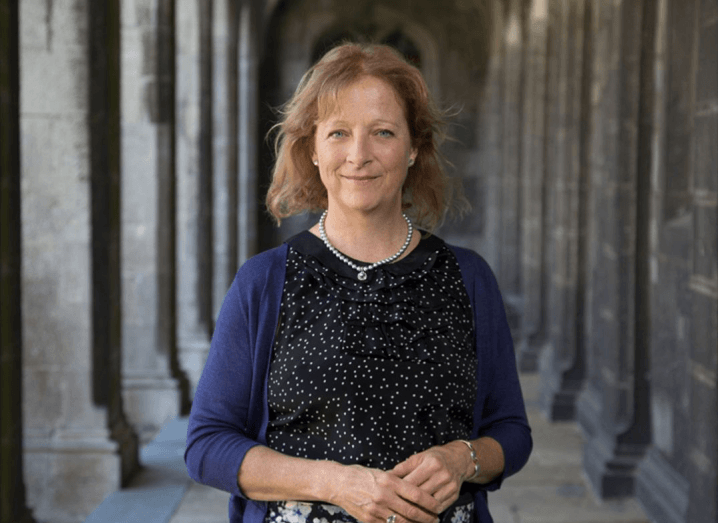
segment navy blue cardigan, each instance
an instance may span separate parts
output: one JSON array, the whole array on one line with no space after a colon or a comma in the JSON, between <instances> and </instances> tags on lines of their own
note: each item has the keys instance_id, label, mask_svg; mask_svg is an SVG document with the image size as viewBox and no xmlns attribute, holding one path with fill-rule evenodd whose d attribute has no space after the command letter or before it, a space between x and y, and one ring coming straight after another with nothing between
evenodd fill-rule
<instances>
[{"instance_id":1,"label":"navy blue cardigan","mask_svg":"<svg viewBox=\"0 0 718 523\"><path fill-rule=\"evenodd\" d=\"M266 503L247 499L238 487L237 475L246 452L255 445L266 445L266 429L268 421L267 384L271 352L278 320L284 282L288 245L284 244L250 259L240 268L226 296L218 318L209 355L195 393L189 421L185 459L190 476L196 481L231 493L228 516L231 523L262 523L266 512ZM472 250L449 246L457 258L474 313L476 336L478 392L474 412L474 437L491 436L502 446L505 458L505 469L502 475L487 485L464 483L463 490L475 493L477 522L484 523L493 521L488 511L486 491L498 489L505 478L517 472L527 462L532 446L532 442L516 368L514 350L501 296L493 274L484 259Z\"/></svg>"}]
</instances>

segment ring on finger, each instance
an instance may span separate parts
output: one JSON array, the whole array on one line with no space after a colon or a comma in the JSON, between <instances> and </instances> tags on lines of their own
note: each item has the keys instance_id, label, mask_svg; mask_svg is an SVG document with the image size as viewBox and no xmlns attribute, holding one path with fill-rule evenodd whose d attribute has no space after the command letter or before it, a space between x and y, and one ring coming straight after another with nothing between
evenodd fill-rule
<instances>
[{"instance_id":1,"label":"ring on finger","mask_svg":"<svg viewBox=\"0 0 718 523\"><path fill-rule=\"evenodd\" d=\"M391 515L387 517L386 522L387 523L395 523L397 517L396 514L391 514Z\"/></svg>"}]
</instances>

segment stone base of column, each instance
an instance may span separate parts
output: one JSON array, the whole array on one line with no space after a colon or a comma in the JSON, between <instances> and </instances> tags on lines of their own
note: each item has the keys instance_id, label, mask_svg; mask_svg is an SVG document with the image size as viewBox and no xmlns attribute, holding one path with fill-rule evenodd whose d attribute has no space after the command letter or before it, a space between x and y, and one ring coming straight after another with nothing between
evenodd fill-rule
<instances>
[{"instance_id":1,"label":"stone base of column","mask_svg":"<svg viewBox=\"0 0 718 523\"><path fill-rule=\"evenodd\" d=\"M538 371L539 367L539 358L543 345L543 341L536 341L529 337L523 339L520 343L517 352L517 364L519 372L526 373L534 373Z\"/></svg>"},{"instance_id":2,"label":"stone base of column","mask_svg":"<svg viewBox=\"0 0 718 523\"><path fill-rule=\"evenodd\" d=\"M576 419L576 406L583 384L583 379L572 379L570 370L562 370L563 363L556 360L555 349L548 343L543 349L538 362L539 371L541 375L543 385L540 400L541 409L549 421L571 421Z\"/></svg>"},{"instance_id":3,"label":"stone base of column","mask_svg":"<svg viewBox=\"0 0 718 523\"><path fill-rule=\"evenodd\" d=\"M178 341L178 357L180 365L186 376L189 382L189 392L190 400L193 399L196 388L210 350L210 339L188 339Z\"/></svg>"},{"instance_id":4,"label":"stone base of column","mask_svg":"<svg viewBox=\"0 0 718 523\"><path fill-rule=\"evenodd\" d=\"M635 492L635 474L636 468L642 457L645 450L644 445L634 445L617 443L614 436L601 434L590 439L585 446L584 451L583 467L593 491L598 498L604 500L633 496Z\"/></svg>"},{"instance_id":5,"label":"stone base of column","mask_svg":"<svg viewBox=\"0 0 718 523\"><path fill-rule=\"evenodd\" d=\"M36 523L35 519L33 517L31 512L27 509L24 509L26 510L15 519L14 518L13 523Z\"/></svg>"},{"instance_id":6,"label":"stone base of column","mask_svg":"<svg viewBox=\"0 0 718 523\"><path fill-rule=\"evenodd\" d=\"M68 432L53 435L52 439L28 436L24 442L24 464L28 505L38 521L51 521L55 523L82 523L91 512L111 493L119 489L131 473L132 463L136 464L137 449L132 449L132 437L123 445L111 439L109 431L99 431L93 434ZM135 459L128 458L134 452Z\"/></svg>"},{"instance_id":7,"label":"stone base of column","mask_svg":"<svg viewBox=\"0 0 718 523\"><path fill-rule=\"evenodd\" d=\"M123 401L124 411L129 422L137 434L142 443L146 443L152 440L159 431L166 423L180 414L181 398L178 383L173 379L153 377L126 377L123 381Z\"/></svg>"},{"instance_id":8,"label":"stone base of column","mask_svg":"<svg viewBox=\"0 0 718 523\"><path fill-rule=\"evenodd\" d=\"M515 343L519 336L521 331L521 322L523 307L523 300L521 296L507 293L503 296L506 314L508 323Z\"/></svg>"},{"instance_id":9,"label":"stone base of column","mask_svg":"<svg viewBox=\"0 0 718 523\"><path fill-rule=\"evenodd\" d=\"M651 520L657 523L686 523L688 519L689 497L689 482L671 466L655 448L650 448L639 466L636 481L636 496Z\"/></svg>"},{"instance_id":10,"label":"stone base of column","mask_svg":"<svg viewBox=\"0 0 718 523\"><path fill-rule=\"evenodd\" d=\"M586 438L589 439L595 435L597 431L597 426L600 414L600 399L598 394L591 385L591 382L589 381L579 396L577 402L576 419Z\"/></svg>"},{"instance_id":11,"label":"stone base of column","mask_svg":"<svg viewBox=\"0 0 718 523\"><path fill-rule=\"evenodd\" d=\"M139 441L136 433L123 416L119 421L117 419L111 432L111 437L117 444L118 453L121 460L121 486L124 487L128 484L130 479L140 470L139 453Z\"/></svg>"}]
</instances>

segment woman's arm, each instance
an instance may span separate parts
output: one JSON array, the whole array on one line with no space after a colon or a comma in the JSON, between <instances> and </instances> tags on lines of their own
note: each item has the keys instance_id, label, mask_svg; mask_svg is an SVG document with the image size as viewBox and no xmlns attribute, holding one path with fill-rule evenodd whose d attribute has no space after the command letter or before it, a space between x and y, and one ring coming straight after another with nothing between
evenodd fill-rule
<instances>
[{"instance_id":1,"label":"woman's arm","mask_svg":"<svg viewBox=\"0 0 718 523\"><path fill-rule=\"evenodd\" d=\"M388 517L393 514L397 516L396 520L423 523L436 523L441 503L427 491L393 474L357 465L347 466L332 461L312 460L287 456L263 446L256 446L248 451L239 470L237 481L240 489L247 498L258 500L296 500L325 502L339 506L363 523L385 523Z\"/></svg>"}]
</instances>

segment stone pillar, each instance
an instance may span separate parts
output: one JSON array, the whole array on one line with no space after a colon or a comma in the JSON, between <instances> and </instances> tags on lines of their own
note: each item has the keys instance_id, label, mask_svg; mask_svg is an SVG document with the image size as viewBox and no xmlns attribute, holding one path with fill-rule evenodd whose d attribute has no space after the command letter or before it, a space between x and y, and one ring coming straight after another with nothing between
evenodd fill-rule
<instances>
[{"instance_id":1,"label":"stone pillar","mask_svg":"<svg viewBox=\"0 0 718 523\"><path fill-rule=\"evenodd\" d=\"M0 276L0 381L3 385L0 389L0 523L31 523L33 519L26 505L26 492L23 474L22 415L22 344L21 291L20 284L21 270L20 186L19 95L18 0L0 0Z\"/></svg>"},{"instance_id":2,"label":"stone pillar","mask_svg":"<svg viewBox=\"0 0 718 523\"><path fill-rule=\"evenodd\" d=\"M636 495L652 520L661 523L687 523L690 483L681 471L690 459L688 433L694 419L684 406L690 395L688 370L691 350L691 292L689 288L692 221L686 207L691 159L691 107L692 89L685 89L685 79L694 76L693 62L685 57L693 54L693 34L696 29L697 1L659 0L656 4L656 33L653 63L648 67L655 77L655 92L652 109L649 113L652 121L651 180L650 194L651 224L649 259L651 269L650 342L651 379L650 403L652 444L639 467L636 482ZM670 46L671 41L689 42L688 49Z\"/></svg>"},{"instance_id":3,"label":"stone pillar","mask_svg":"<svg viewBox=\"0 0 718 523\"><path fill-rule=\"evenodd\" d=\"M522 251L520 235L522 191L520 174L521 170L520 138L523 121L524 60L523 10L522 3L517 0L510 0L505 3L507 7L503 34L504 38L503 121L501 141L502 153L500 229L500 261L496 269L498 279L502 289L509 322L514 334L518 334L522 306L521 291L521 261Z\"/></svg>"},{"instance_id":4,"label":"stone pillar","mask_svg":"<svg viewBox=\"0 0 718 523\"><path fill-rule=\"evenodd\" d=\"M572 420L575 415L575 403L583 383L585 363L583 303L585 299L586 273L586 217L588 176L586 162L585 124L589 119L589 73L588 69L591 59L585 37L588 19L584 0L559 0L552 3L552 60L551 73L553 83L549 100L553 108L548 132L550 152L546 166L551 175L548 189L550 193L549 236L551 258L547 308L549 331L540 361L543 388L541 401L543 410L549 420Z\"/></svg>"},{"instance_id":5,"label":"stone pillar","mask_svg":"<svg viewBox=\"0 0 718 523\"><path fill-rule=\"evenodd\" d=\"M239 9L238 2L231 0L215 0L213 20L213 187L214 282L213 293L213 319L217 315L237 269L238 213L238 105L238 37Z\"/></svg>"},{"instance_id":6,"label":"stone pillar","mask_svg":"<svg viewBox=\"0 0 718 523\"><path fill-rule=\"evenodd\" d=\"M545 144L546 109L545 105L547 70L547 60L548 0L534 0L530 9L527 30L527 49L526 78L524 96L524 117L521 152L522 202L522 273L521 280L523 296L521 327L521 339L517 352L519 370L533 373L538 367L538 356L546 338L547 296L546 274L548 269L546 264L547 222Z\"/></svg>"},{"instance_id":7,"label":"stone pillar","mask_svg":"<svg viewBox=\"0 0 718 523\"><path fill-rule=\"evenodd\" d=\"M476 247L492 268L498 274L500 270L502 211L502 196L503 156L502 151L504 92L504 49L506 42L504 29L505 19L504 2L492 2L491 7L491 38L485 83L483 89L479 94L479 109L477 135L479 139L479 147L478 162L482 165L481 174L483 178L481 182L486 193L483 199L485 206L484 216L486 220L484 238L481 246Z\"/></svg>"},{"instance_id":8,"label":"stone pillar","mask_svg":"<svg viewBox=\"0 0 718 523\"><path fill-rule=\"evenodd\" d=\"M590 207L588 213L590 241L588 260L589 278L586 315L587 382L579 400L578 417L587 438L584 457L584 468L593 488L601 498L631 495L634 489L635 467L643 454L649 439L647 367L648 359L642 313L645 306L643 280L645 273L644 260L637 255L637 248L650 232L639 228L639 214L646 204L645 178L649 174L639 163L639 106L641 91L641 45L643 36L643 0L623 0L610 3L591 3L592 70L590 142Z\"/></svg>"},{"instance_id":9,"label":"stone pillar","mask_svg":"<svg viewBox=\"0 0 718 523\"><path fill-rule=\"evenodd\" d=\"M687 451L689 456L688 469L691 487L687 521L698 523L718 522L718 278L718 2L700 2L695 33L696 39L695 106L693 110L693 146L692 150L693 184L692 191L694 211L692 256L693 260L689 285L692 301L692 312L689 372L690 418L693 422Z\"/></svg>"},{"instance_id":10,"label":"stone pillar","mask_svg":"<svg viewBox=\"0 0 718 523\"><path fill-rule=\"evenodd\" d=\"M242 264L250 257L257 253L258 243L257 233L259 213L264 211L264 204L258 201L258 187L260 178L258 168L258 154L264 137L259 135L258 109L259 93L259 71L260 41L262 22L263 3L258 0L244 1L240 6L239 31L239 130L238 136L239 168L238 265Z\"/></svg>"},{"instance_id":11,"label":"stone pillar","mask_svg":"<svg viewBox=\"0 0 718 523\"><path fill-rule=\"evenodd\" d=\"M180 408L179 387L171 372L171 355L174 348L173 266L174 218L171 186L174 182L173 161L173 90L168 81L166 69L172 66L173 58L166 50L172 47L172 2L168 0L139 0L125 4L122 10L122 196L123 391L127 416L143 441L150 440L169 419L178 415Z\"/></svg>"},{"instance_id":12,"label":"stone pillar","mask_svg":"<svg viewBox=\"0 0 718 523\"><path fill-rule=\"evenodd\" d=\"M212 26L213 1L204 0L176 2L176 81L177 199L176 208L177 238L177 338L180 363L188 378L192 397L208 354L213 323L212 278L213 263L212 230L212 59Z\"/></svg>"},{"instance_id":13,"label":"stone pillar","mask_svg":"<svg viewBox=\"0 0 718 523\"><path fill-rule=\"evenodd\" d=\"M28 502L39 521L80 522L110 493L118 489L137 467L137 440L125 422L122 410L120 378L121 348L119 245L120 229L119 166L119 2L73 1L72 8L54 9L52 3L34 0L22 3L20 14L21 89L22 311L24 371L23 405L25 462Z\"/></svg>"}]
</instances>

